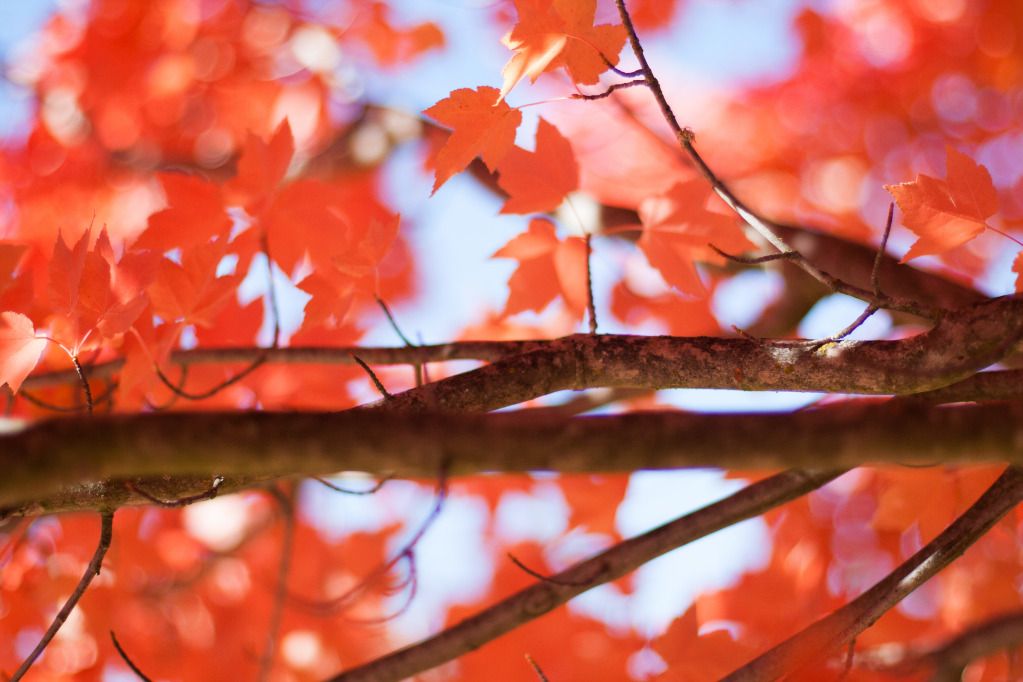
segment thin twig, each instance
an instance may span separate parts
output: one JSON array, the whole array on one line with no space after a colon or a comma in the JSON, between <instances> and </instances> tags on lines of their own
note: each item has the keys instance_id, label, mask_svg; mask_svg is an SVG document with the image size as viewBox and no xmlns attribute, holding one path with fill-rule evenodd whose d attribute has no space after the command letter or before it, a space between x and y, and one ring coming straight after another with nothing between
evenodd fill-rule
<instances>
[{"instance_id":1,"label":"thin twig","mask_svg":"<svg viewBox=\"0 0 1023 682\"><path fill-rule=\"evenodd\" d=\"M266 682L270 677L282 623L284 605L287 595L287 581L291 566L295 519L292 496L272 486L269 491L278 504L282 514L283 532L277 576L277 582L273 596L266 642L260 661L258 679L262 682Z\"/></svg>"},{"instance_id":2,"label":"thin twig","mask_svg":"<svg viewBox=\"0 0 1023 682\"><path fill-rule=\"evenodd\" d=\"M183 507L201 501L213 499L217 496L220 486L224 483L225 477L217 475L213 480L210 488L203 492L173 500L162 500L142 489L135 483L131 481L126 481L125 485L129 490L162 507L171 508Z\"/></svg>"},{"instance_id":3,"label":"thin twig","mask_svg":"<svg viewBox=\"0 0 1023 682\"><path fill-rule=\"evenodd\" d=\"M870 279L873 292L876 298L883 298L880 288L880 269L885 252L892 225L894 208L894 203L890 203L888 211L885 229L873 265ZM856 319L845 328L836 334L815 344L815 350L825 345L839 341L849 336L880 309L877 305L870 303Z\"/></svg>"},{"instance_id":4,"label":"thin twig","mask_svg":"<svg viewBox=\"0 0 1023 682\"><path fill-rule=\"evenodd\" d=\"M101 514L101 527L98 545L82 577L75 588L53 620L40 641L11 677L9 682L16 682L24 676L60 629L96 575L100 573L102 562L111 542L112 534L113 510Z\"/></svg>"},{"instance_id":5,"label":"thin twig","mask_svg":"<svg viewBox=\"0 0 1023 682\"><path fill-rule=\"evenodd\" d=\"M388 474L379 479L371 488L364 490L353 490L338 486L321 477L311 477L311 478L332 490L343 494L359 496L372 495L376 493L387 483L393 479L393 475Z\"/></svg>"},{"instance_id":6,"label":"thin twig","mask_svg":"<svg viewBox=\"0 0 1023 682\"><path fill-rule=\"evenodd\" d=\"M109 633L113 644L117 652L125 663L139 679L145 682L152 682L151 678L144 674L131 659L120 644L113 630L109 631Z\"/></svg>"},{"instance_id":7,"label":"thin twig","mask_svg":"<svg viewBox=\"0 0 1023 682\"><path fill-rule=\"evenodd\" d=\"M367 373L378 391L386 401L393 398L393 396L386 388L368 364L356 355L352 355L352 357L357 364Z\"/></svg>"},{"instance_id":8,"label":"thin twig","mask_svg":"<svg viewBox=\"0 0 1023 682\"><path fill-rule=\"evenodd\" d=\"M847 337L851 334L879 310L877 306L869 304L861 314L852 322L844 328L835 334L827 338L814 341L809 346L815 351L826 345L839 342Z\"/></svg>"},{"instance_id":9,"label":"thin twig","mask_svg":"<svg viewBox=\"0 0 1023 682\"><path fill-rule=\"evenodd\" d=\"M70 406L66 406L54 404L33 395L22 388L19 392L16 397L20 397L39 408L55 412L64 413L76 413L87 411L88 407L81 404ZM110 402L117 387L117 382L112 382L104 391L104 392L95 398L95 405L101 405Z\"/></svg>"},{"instance_id":10,"label":"thin twig","mask_svg":"<svg viewBox=\"0 0 1023 682\"><path fill-rule=\"evenodd\" d=\"M587 302L587 306L589 317L589 330L590 334L596 334L598 330L598 324L593 293L592 276L592 235L587 231L585 238L586 266Z\"/></svg>"},{"instance_id":11,"label":"thin twig","mask_svg":"<svg viewBox=\"0 0 1023 682\"><path fill-rule=\"evenodd\" d=\"M598 100L608 97L616 91L623 89L639 86L645 86L647 81L640 79L610 85L605 90L600 93L594 94L588 94L577 92L568 96L572 99L589 100Z\"/></svg>"},{"instance_id":12,"label":"thin twig","mask_svg":"<svg viewBox=\"0 0 1023 682\"><path fill-rule=\"evenodd\" d=\"M548 678L535 660L526 652L525 658L541 682L549 682Z\"/></svg>"},{"instance_id":13,"label":"thin twig","mask_svg":"<svg viewBox=\"0 0 1023 682\"><path fill-rule=\"evenodd\" d=\"M641 43L624 0L616 0L616 5L632 49L649 88L664 118L680 147L688 156L699 172L711 185L717 195L768 242L780 252L799 252L791 247L778 235L776 224L749 208L714 172L695 148L693 131L681 125L666 98L662 87L647 60ZM882 307L907 312L930 319L938 319L943 311L906 300L875 296L869 291L843 281L821 270L800 254L792 260L803 270L833 291L853 296Z\"/></svg>"},{"instance_id":14,"label":"thin twig","mask_svg":"<svg viewBox=\"0 0 1023 682\"><path fill-rule=\"evenodd\" d=\"M330 615L343 610L362 595L374 581L394 568L400 561L408 561L410 573L406 581L399 584L399 589L403 589L406 585L411 585L411 594L414 595L416 589L415 548L441 512L448 493L448 462L443 462L438 476L437 489L433 507L418 529L409 539L398 553L375 569L356 585L338 597L325 601L318 601L296 598L299 603L313 611L325 615ZM407 604L401 610L407 609ZM387 618L394 618L393 614ZM375 619L371 622L380 622Z\"/></svg>"},{"instance_id":15,"label":"thin twig","mask_svg":"<svg viewBox=\"0 0 1023 682\"><path fill-rule=\"evenodd\" d=\"M782 260L790 260L800 258L800 253L793 251L786 251L755 257L749 257L736 255L725 252L713 244L708 244L709 247L717 253L728 260L737 263L747 265L753 265Z\"/></svg>"},{"instance_id":16,"label":"thin twig","mask_svg":"<svg viewBox=\"0 0 1023 682\"><path fill-rule=\"evenodd\" d=\"M779 679L832 652L855 637L900 601L962 554L1023 499L1023 470L1010 466L969 509L933 540L860 596L769 650L723 679L728 682L747 682Z\"/></svg>"},{"instance_id":17,"label":"thin twig","mask_svg":"<svg viewBox=\"0 0 1023 682\"><path fill-rule=\"evenodd\" d=\"M84 373L82 366L79 361L77 354L71 354L71 360L73 364L84 391L86 402L86 413L92 416L94 405L90 384Z\"/></svg>"},{"instance_id":18,"label":"thin twig","mask_svg":"<svg viewBox=\"0 0 1023 682\"><path fill-rule=\"evenodd\" d=\"M265 229L261 235L261 245L263 253L265 257L267 270L267 287L268 299L270 310L274 320L274 324L271 343L271 348L277 348L279 344L281 329L280 320L280 313L274 277L273 262L270 253L268 236Z\"/></svg>"},{"instance_id":19,"label":"thin twig","mask_svg":"<svg viewBox=\"0 0 1023 682\"><path fill-rule=\"evenodd\" d=\"M541 581L554 583L560 585L574 585L578 586L587 585L590 581L578 581L574 583L567 583L560 579L542 574L529 567L508 551L506 556L514 565L527 574Z\"/></svg>"},{"instance_id":20,"label":"thin twig","mask_svg":"<svg viewBox=\"0 0 1023 682\"><path fill-rule=\"evenodd\" d=\"M384 313L392 329L400 339L406 346L415 346L403 332L398 324L389 307L383 299L376 295L375 300Z\"/></svg>"},{"instance_id":21,"label":"thin twig","mask_svg":"<svg viewBox=\"0 0 1023 682\"><path fill-rule=\"evenodd\" d=\"M408 337L404 334L391 311L385 301L380 297L376 295L375 300L384 313L392 329L407 347L414 347L417 345L410 341ZM424 369L422 363L414 363L415 384L418 387L424 384Z\"/></svg>"},{"instance_id":22,"label":"thin twig","mask_svg":"<svg viewBox=\"0 0 1023 682\"><path fill-rule=\"evenodd\" d=\"M625 71L618 68L612 63L608 57L598 50L599 57L604 62L608 69L620 76L627 78L635 78L643 75L642 68L634 71Z\"/></svg>"},{"instance_id":23,"label":"thin twig","mask_svg":"<svg viewBox=\"0 0 1023 682\"><path fill-rule=\"evenodd\" d=\"M880 271L893 223L894 207L894 202L890 202L884 231L882 237L872 269L870 278L872 290L876 297L881 297L880 276Z\"/></svg>"}]
</instances>

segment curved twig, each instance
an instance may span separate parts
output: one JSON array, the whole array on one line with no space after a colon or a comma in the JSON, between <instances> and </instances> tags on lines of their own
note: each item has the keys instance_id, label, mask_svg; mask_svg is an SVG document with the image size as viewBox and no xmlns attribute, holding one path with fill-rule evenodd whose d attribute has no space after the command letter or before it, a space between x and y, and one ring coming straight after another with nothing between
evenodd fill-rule
<instances>
[{"instance_id":1,"label":"curved twig","mask_svg":"<svg viewBox=\"0 0 1023 682\"><path fill-rule=\"evenodd\" d=\"M98 545L82 577L71 594L53 620L40 641L11 677L9 682L16 682L24 676L60 629L96 575L100 573L102 562L112 540L112 525L114 512L108 511L101 514L101 527Z\"/></svg>"}]
</instances>

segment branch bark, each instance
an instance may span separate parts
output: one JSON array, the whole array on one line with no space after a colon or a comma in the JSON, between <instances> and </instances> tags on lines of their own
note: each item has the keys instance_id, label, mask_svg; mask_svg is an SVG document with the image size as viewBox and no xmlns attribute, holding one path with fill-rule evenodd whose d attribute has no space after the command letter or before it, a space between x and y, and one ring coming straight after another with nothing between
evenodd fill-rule
<instances>
[{"instance_id":1,"label":"branch bark","mask_svg":"<svg viewBox=\"0 0 1023 682\"><path fill-rule=\"evenodd\" d=\"M787 471L751 485L729 497L700 509L615 546L510 596L434 636L336 676L329 682L386 682L403 679L438 666L471 651L525 623L543 615L589 589L617 579L655 558L716 531L757 515L820 487L841 473L837 471L823 472Z\"/></svg>"},{"instance_id":2,"label":"branch bark","mask_svg":"<svg viewBox=\"0 0 1023 682\"><path fill-rule=\"evenodd\" d=\"M112 481L137 477L201 477L200 491L217 474L226 477L222 490L237 489L236 476L247 480L324 474L344 470L429 478L448 460L453 476L490 471L529 471L600 472L704 466L731 468L842 468L873 462L914 463L1004 461L1023 464L1023 402L943 407L911 402L866 403L862 401L815 410L778 414L699 414L659 412L568 418L513 413L484 415L356 410L340 413L173 413L57 419L0 438L0 508L18 509L26 503L63 495L81 508L110 508L105 494ZM66 488L77 488L77 494L68 497Z\"/></svg>"},{"instance_id":3,"label":"branch bark","mask_svg":"<svg viewBox=\"0 0 1023 682\"><path fill-rule=\"evenodd\" d=\"M722 682L759 682L778 679L836 650L872 624L883 614L959 556L1023 499L1023 471L1011 466L968 510L933 540L859 597L768 651L726 677Z\"/></svg>"}]
</instances>

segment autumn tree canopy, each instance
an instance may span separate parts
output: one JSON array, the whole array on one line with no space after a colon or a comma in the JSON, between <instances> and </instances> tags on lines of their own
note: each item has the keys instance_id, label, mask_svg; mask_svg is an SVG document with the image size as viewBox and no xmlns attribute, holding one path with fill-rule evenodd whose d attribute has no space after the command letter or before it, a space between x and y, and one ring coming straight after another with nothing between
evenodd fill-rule
<instances>
[{"instance_id":1,"label":"autumn tree canopy","mask_svg":"<svg viewBox=\"0 0 1023 682\"><path fill-rule=\"evenodd\" d=\"M91 0L63 5L4 64L7 77L33 104L24 130L14 127L0 152L0 382L7 400L0 454L0 668L9 680L524 680L1023 679L1020 524L1015 508L1023 497L1023 376L1018 368L1023 326L1023 6L1015 0L836 0L776 9L792 43L789 62L757 77L722 81L673 59L697 34L707 0L504 0L483 6L374 0ZM719 42L735 54L746 49L737 24L723 24ZM728 9L737 16L761 3L738 0ZM639 471L697 469L658 477Z\"/></svg>"}]
</instances>

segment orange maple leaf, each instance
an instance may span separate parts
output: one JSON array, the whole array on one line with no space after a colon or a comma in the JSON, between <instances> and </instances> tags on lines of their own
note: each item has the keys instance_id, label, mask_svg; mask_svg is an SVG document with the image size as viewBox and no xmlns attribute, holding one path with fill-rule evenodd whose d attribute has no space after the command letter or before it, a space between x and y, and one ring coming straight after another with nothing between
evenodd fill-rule
<instances>
[{"instance_id":1,"label":"orange maple leaf","mask_svg":"<svg viewBox=\"0 0 1023 682\"><path fill-rule=\"evenodd\" d=\"M120 273L105 228L100 234L93 248L89 249L91 229L87 229L71 249L64 241L62 234L58 234L49 268L48 291L53 313L61 317L63 328L54 332L54 337L67 343L76 355L93 331L98 331L103 338L110 338L126 332L146 306L146 299L140 287L132 288L132 273ZM114 292L112 268L120 281L119 292Z\"/></svg>"},{"instance_id":2,"label":"orange maple leaf","mask_svg":"<svg viewBox=\"0 0 1023 682\"><path fill-rule=\"evenodd\" d=\"M719 629L701 634L698 613L698 606L694 603L680 616L673 621L666 632L652 641L652 647L664 660L668 667L666 674L658 679L671 680L675 682L708 682L719 679L751 657L754 652L748 645L735 640L727 630Z\"/></svg>"},{"instance_id":3,"label":"orange maple leaf","mask_svg":"<svg viewBox=\"0 0 1023 682\"><path fill-rule=\"evenodd\" d=\"M434 22L425 22L406 28L397 28L391 22L391 9L387 4L376 2L370 6L370 10L362 14L354 27L344 29L344 32L353 31L353 36L364 41L373 53L378 63L384 66L393 66L410 61L430 50L441 48L445 45L445 38L441 29Z\"/></svg>"},{"instance_id":4,"label":"orange maple leaf","mask_svg":"<svg viewBox=\"0 0 1023 682\"><path fill-rule=\"evenodd\" d=\"M449 96L424 111L425 114L452 128L452 134L431 161L436 174L433 192L437 191L450 177L464 169L478 155L492 172L513 146L517 129L522 119L521 112L508 106L506 102L499 100L499 91L493 87L482 86L474 90L466 88L453 90Z\"/></svg>"},{"instance_id":5,"label":"orange maple leaf","mask_svg":"<svg viewBox=\"0 0 1023 682\"><path fill-rule=\"evenodd\" d=\"M695 259L716 262L721 258L708 246L712 244L728 252L739 252L750 249L753 245L746 239L734 217L710 210L706 207L713 196L711 188L700 179L676 184L663 194L651 196L640 203L639 214L643 229L639 244L649 263L660 272L665 281L686 295L697 297L705 295L706 291L695 265Z\"/></svg>"},{"instance_id":6,"label":"orange maple leaf","mask_svg":"<svg viewBox=\"0 0 1023 682\"><path fill-rule=\"evenodd\" d=\"M986 220L998 210L998 197L990 175L985 166L976 163L969 156L947 147L947 180L940 180L920 173L915 181L884 186L892 195L903 214L903 224L920 237L903 257L902 263L920 256L942 254L971 240L989 227Z\"/></svg>"},{"instance_id":7,"label":"orange maple leaf","mask_svg":"<svg viewBox=\"0 0 1023 682\"><path fill-rule=\"evenodd\" d=\"M494 254L492 258L508 258L518 260L519 266L509 279L509 295L504 314L509 315L528 310L540 312L559 295L563 297L569 310L581 319L587 303L586 249L584 240L578 237L570 237L563 241L557 238L554 225L549 220L537 218L531 221L527 232L514 238Z\"/></svg>"},{"instance_id":8,"label":"orange maple leaf","mask_svg":"<svg viewBox=\"0 0 1023 682\"><path fill-rule=\"evenodd\" d=\"M288 119L284 119L279 125L268 142L250 132L243 147L238 163L238 174L226 185L231 199L243 205L250 215L255 216L262 212L271 201L279 184L283 181L295 151L294 140Z\"/></svg>"},{"instance_id":9,"label":"orange maple leaf","mask_svg":"<svg viewBox=\"0 0 1023 682\"><path fill-rule=\"evenodd\" d=\"M13 393L17 393L22 383L36 365L48 341L46 338L37 337L31 320L23 314L8 311L0 314L0 385L6 383Z\"/></svg>"},{"instance_id":10,"label":"orange maple leaf","mask_svg":"<svg viewBox=\"0 0 1023 682\"><path fill-rule=\"evenodd\" d=\"M151 249L162 253L175 248L185 248L207 242L216 237L226 236L231 228L231 221L225 210L221 187L200 177L176 173L163 173L158 176L167 198L168 207L151 215L148 220L148 225L133 246L139 249Z\"/></svg>"},{"instance_id":11,"label":"orange maple leaf","mask_svg":"<svg viewBox=\"0 0 1023 682\"><path fill-rule=\"evenodd\" d=\"M217 277L217 268L226 254L227 246L223 240L182 250L180 264L164 258L158 265L156 278L147 289L154 313L168 321L180 321L186 324L210 326L214 323L214 316L234 293L242 277L236 274Z\"/></svg>"},{"instance_id":12,"label":"orange maple leaf","mask_svg":"<svg viewBox=\"0 0 1023 682\"><path fill-rule=\"evenodd\" d=\"M510 195L502 209L500 213L528 213L554 211L569 192L579 188L579 169L570 144L552 124L540 117L536 138L535 152L530 152L515 146L498 166L498 185Z\"/></svg>"},{"instance_id":13,"label":"orange maple leaf","mask_svg":"<svg viewBox=\"0 0 1023 682\"><path fill-rule=\"evenodd\" d=\"M603 58L617 65L619 54L626 40L626 32L621 25L593 25L597 0L514 0L520 21L502 41L515 52L502 71L504 79L500 94L502 100L523 77L529 77L532 83L543 73L564 65L575 83L594 84L608 67Z\"/></svg>"}]
</instances>

